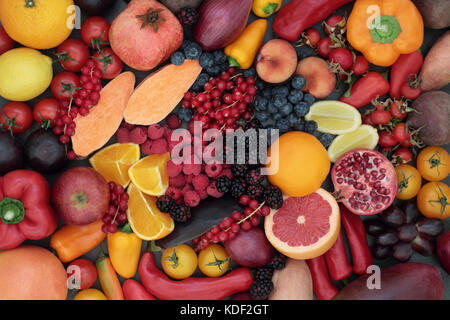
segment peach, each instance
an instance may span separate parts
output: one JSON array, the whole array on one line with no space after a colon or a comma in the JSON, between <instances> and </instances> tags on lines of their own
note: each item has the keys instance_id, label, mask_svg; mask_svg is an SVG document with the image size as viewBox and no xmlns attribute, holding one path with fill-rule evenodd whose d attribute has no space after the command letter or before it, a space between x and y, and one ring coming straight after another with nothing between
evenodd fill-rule
<instances>
[{"instance_id":1,"label":"peach","mask_svg":"<svg viewBox=\"0 0 450 320\"><path fill-rule=\"evenodd\" d=\"M295 72L297 65L297 54L295 48L288 41L280 39L273 39L264 44L260 50L256 64L256 70L260 78L269 83L281 83L289 79Z\"/></svg>"},{"instance_id":2,"label":"peach","mask_svg":"<svg viewBox=\"0 0 450 320\"><path fill-rule=\"evenodd\" d=\"M336 85L336 78L335 74L328 69L328 63L324 60L320 58L316 57L307 57L299 62L296 70L296 74L304 76L306 80L306 85L303 91L307 92L316 98L325 98L329 96L333 91Z\"/></svg>"}]
</instances>

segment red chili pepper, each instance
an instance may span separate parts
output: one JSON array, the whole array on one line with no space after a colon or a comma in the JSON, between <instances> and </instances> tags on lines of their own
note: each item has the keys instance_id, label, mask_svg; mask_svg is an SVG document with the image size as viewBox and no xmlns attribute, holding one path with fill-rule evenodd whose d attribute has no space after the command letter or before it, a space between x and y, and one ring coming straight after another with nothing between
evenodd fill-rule
<instances>
[{"instance_id":1,"label":"red chili pepper","mask_svg":"<svg viewBox=\"0 0 450 320\"><path fill-rule=\"evenodd\" d=\"M423 56L419 51L415 51L415 52L408 54L400 56L393 65L391 69L390 78L390 97L398 100L402 98L401 89L402 85L407 82L409 77L414 76L418 74L422 66L424 61Z\"/></svg>"},{"instance_id":2,"label":"red chili pepper","mask_svg":"<svg viewBox=\"0 0 450 320\"><path fill-rule=\"evenodd\" d=\"M335 244L324 254L329 273L332 279L336 281L342 280L346 278L351 275L352 271L352 267L349 262L347 256L346 252L344 239L343 234L341 230Z\"/></svg>"},{"instance_id":3,"label":"red chili pepper","mask_svg":"<svg viewBox=\"0 0 450 320\"><path fill-rule=\"evenodd\" d=\"M366 273L369 266L373 264L372 256L367 241L366 236L366 232L362 221L360 217L352 213L343 205L339 205L340 209L341 216L341 220L346 232L348 238L353 260L353 272L357 274L361 275Z\"/></svg>"},{"instance_id":4,"label":"red chili pepper","mask_svg":"<svg viewBox=\"0 0 450 320\"><path fill-rule=\"evenodd\" d=\"M135 280L131 279L129 279L124 282L122 287L125 300L156 300L140 283Z\"/></svg>"},{"instance_id":5,"label":"red chili pepper","mask_svg":"<svg viewBox=\"0 0 450 320\"><path fill-rule=\"evenodd\" d=\"M34 240L39 240L49 236L54 232L57 226L57 218L49 202L50 196L49 197L50 188L48 183L42 175L36 172L28 170L16 170L8 173L0 178L0 249L10 249L18 246L27 239Z\"/></svg>"},{"instance_id":6,"label":"red chili pepper","mask_svg":"<svg viewBox=\"0 0 450 320\"><path fill-rule=\"evenodd\" d=\"M356 108L360 108L369 104L374 99L378 96L382 96L389 92L390 85L386 79L380 74L376 72L370 72L363 77L358 80L352 85L350 87L345 94L341 96L340 101L344 102L355 107Z\"/></svg>"},{"instance_id":7,"label":"red chili pepper","mask_svg":"<svg viewBox=\"0 0 450 320\"><path fill-rule=\"evenodd\" d=\"M339 8L348 3L354 0L293 0L286 4L277 14L272 27L278 36L291 42L293 42L297 40L303 31L311 27L315 24L323 20Z\"/></svg>"},{"instance_id":8,"label":"red chili pepper","mask_svg":"<svg viewBox=\"0 0 450 320\"><path fill-rule=\"evenodd\" d=\"M249 290L253 280L249 268L239 268L235 269L226 275L219 278L197 278L193 277L178 281L171 280L156 266L153 253L147 252L142 256L139 268L139 273L142 283L149 293L163 300L219 300L230 296L236 293Z\"/></svg>"},{"instance_id":9,"label":"red chili pepper","mask_svg":"<svg viewBox=\"0 0 450 320\"><path fill-rule=\"evenodd\" d=\"M330 300L334 298L337 294L338 290L331 281L327 268L324 256L323 255L306 261L308 265L312 278L313 286L313 290L316 296L320 300Z\"/></svg>"}]
</instances>

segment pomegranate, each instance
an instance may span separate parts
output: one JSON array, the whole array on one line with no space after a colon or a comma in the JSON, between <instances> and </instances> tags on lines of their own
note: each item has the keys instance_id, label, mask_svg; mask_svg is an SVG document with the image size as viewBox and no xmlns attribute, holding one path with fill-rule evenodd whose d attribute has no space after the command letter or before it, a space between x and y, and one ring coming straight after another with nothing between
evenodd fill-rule
<instances>
[{"instance_id":1,"label":"pomegranate","mask_svg":"<svg viewBox=\"0 0 450 320\"><path fill-rule=\"evenodd\" d=\"M340 198L340 200L349 210L358 215L373 215L383 211L391 205L396 197L397 189L397 178L395 170L390 161L383 155L375 150L367 149L356 149L346 153L340 157L333 167L331 175L334 187Z\"/></svg>"}]
</instances>

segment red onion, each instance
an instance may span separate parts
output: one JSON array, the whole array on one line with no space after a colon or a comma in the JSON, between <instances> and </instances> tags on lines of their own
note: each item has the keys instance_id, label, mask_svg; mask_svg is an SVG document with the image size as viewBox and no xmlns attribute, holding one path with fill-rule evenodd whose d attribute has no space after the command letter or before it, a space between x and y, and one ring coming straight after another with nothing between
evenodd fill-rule
<instances>
[{"instance_id":1,"label":"red onion","mask_svg":"<svg viewBox=\"0 0 450 320\"><path fill-rule=\"evenodd\" d=\"M252 4L252 0L205 0L199 10L200 18L194 29L194 38L202 47L206 51L213 51L225 47L234 41L242 32L245 28L248 19Z\"/></svg>"}]
</instances>

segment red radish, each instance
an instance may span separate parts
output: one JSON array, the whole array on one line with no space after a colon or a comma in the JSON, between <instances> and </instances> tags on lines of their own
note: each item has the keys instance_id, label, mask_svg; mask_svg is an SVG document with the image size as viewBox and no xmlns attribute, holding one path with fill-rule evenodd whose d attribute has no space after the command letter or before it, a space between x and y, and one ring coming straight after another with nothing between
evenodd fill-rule
<instances>
[{"instance_id":1,"label":"red radish","mask_svg":"<svg viewBox=\"0 0 450 320\"><path fill-rule=\"evenodd\" d=\"M386 131L382 131L380 132L379 133L379 140L378 145L382 147L391 148L395 146L398 142L393 136L390 132Z\"/></svg>"},{"instance_id":2,"label":"red radish","mask_svg":"<svg viewBox=\"0 0 450 320\"><path fill-rule=\"evenodd\" d=\"M371 114L366 114L368 115L364 115L362 121L363 119L362 123L365 124L372 126L375 126L375 123L372 121Z\"/></svg>"},{"instance_id":3,"label":"red radish","mask_svg":"<svg viewBox=\"0 0 450 320\"><path fill-rule=\"evenodd\" d=\"M404 147L399 147L401 148L396 149L394 153L394 157L396 157L400 158L401 162L405 164L411 162L412 158L412 154L410 150Z\"/></svg>"},{"instance_id":4,"label":"red radish","mask_svg":"<svg viewBox=\"0 0 450 320\"><path fill-rule=\"evenodd\" d=\"M358 215L374 215L384 210L390 206L396 197L397 189L397 178L395 170L390 161L383 155L375 150L365 149L356 149L346 153L338 159L333 168L331 174L332 179L335 190L339 194L340 200L349 210Z\"/></svg>"},{"instance_id":5,"label":"red radish","mask_svg":"<svg viewBox=\"0 0 450 320\"><path fill-rule=\"evenodd\" d=\"M329 61L335 63L339 64L343 70L347 70L351 68L353 64L352 56L349 50L344 48L336 48L331 51L329 55Z\"/></svg>"},{"instance_id":6,"label":"red radish","mask_svg":"<svg viewBox=\"0 0 450 320\"><path fill-rule=\"evenodd\" d=\"M388 124L391 120L391 113L385 110L376 110L372 112L371 117L373 123L377 124L384 125Z\"/></svg>"},{"instance_id":7,"label":"red radish","mask_svg":"<svg viewBox=\"0 0 450 320\"><path fill-rule=\"evenodd\" d=\"M368 71L369 65L368 61L364 56L360 55L357 55L355 61L352 66L351 69L355 75L362 75Z\"/></svg>"},{"instance_id":8,"label":"red radish","mask_svg":"<svg viewBox=\"0 0 450 320\"><path fill-rule=\"evenodd\" d=\"M345 33L346 27L346 19L341 16L332 16L327 19L324 28L324 30L328 35L335 31L338 26L340 29L341 34Z\"/></svg>"},{"instance_id":9,"label":"red radish","mask_svg":"<svg viewBox=\"0 0 450 320\"><path fill-rule=\"evenodd\" d=\"M315 29L311 28L311 29L306 30L304 35L306 39L306 44L311 47L315 47L317 45L321 38L319 32Z\"/></svg>"},{"instance_id":10,"label":"red radish","mask_svg":"<svg viewBox=\"0 0 450 320\"><path fill-rule=\"evenodd\" d=\"M397 118L395 119L401 120L405 119L407 115L407 113L406 109L404 105L404 102L400 101L394 101L390 106L390 110L392 117Z\"/></svg>"},{"instance_id":11,"label":"red radish","mask_svg":"<svg viewBox=\"0 0 450 320\"><path fill-rule=\"evenodd\" d=\"M320 40L317 45L317 51L320 56L324 58L328 58L330 54L333 49L333 44L332 40L328 37L325 37Z\"/></svg>"},{"instance_id":12,"label":"red radish","mask_svg":"<svg viewBox=\"0 0 450 320\"><path fill-rule=\"evenodd\" d=\"M404 142L407 138L409 133L408 134L408 130L405 124L406 123L398 123L395 127L393 131L393 135L396 140L400 143Z\"/></svg>"}]
</instances>

